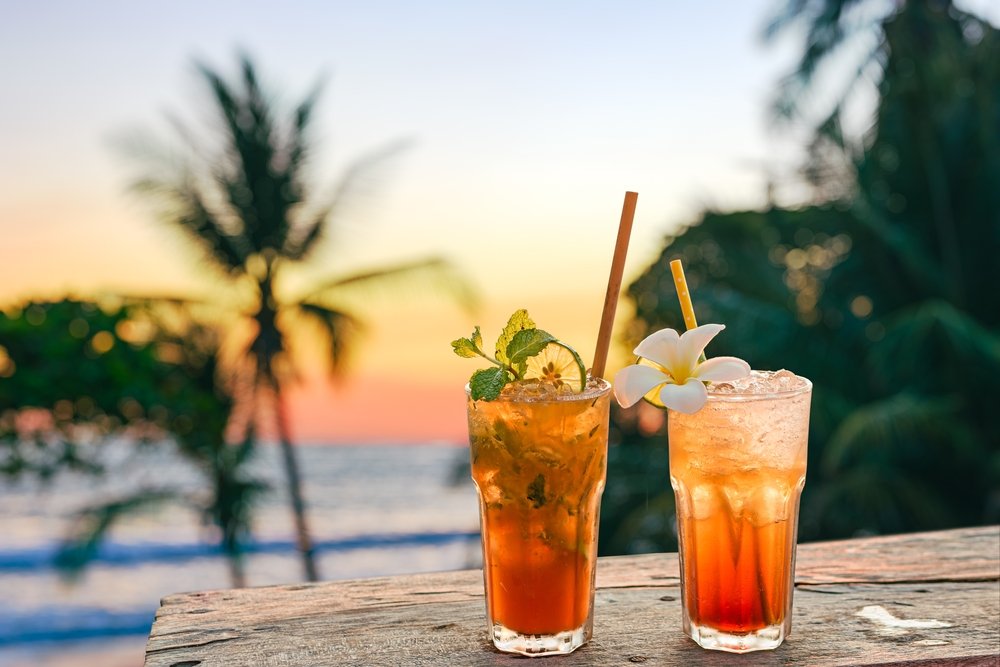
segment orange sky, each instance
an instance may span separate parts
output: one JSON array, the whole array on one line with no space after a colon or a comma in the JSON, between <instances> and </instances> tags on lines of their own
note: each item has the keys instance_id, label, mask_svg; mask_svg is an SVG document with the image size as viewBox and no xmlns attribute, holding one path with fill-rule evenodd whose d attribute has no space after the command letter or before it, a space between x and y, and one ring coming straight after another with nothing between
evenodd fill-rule
<instances>
[{"instance_id":1,"label":"orange sky","mask_svg":"<svg viewBox=\"0 0 1000 667\"><path fill-rule=\"evenodd\" d=\"M768 128L766 106L775 81L789 66L792 47L761 48L758 35L771 2L577 4L559 3L299 3L293 9L264 3L178 3L152 8L131 4L23 3L8 8L0 25L0 61L21 64L4 72L0 131L0 307L29 298L93 295L101 291L192 295L211 293L215 284L179 235L155 220L148 206L125 192L138 168L114 149L115 139L137 128L159 138L171 137L168 112L199 128L208 116L203 86L190 63L196 57L231 76L238 45L255 56L263 82L287 105L300 99L323 72L334 73L316 112L315 174L320 193L331 192L339 174L357 158L400 138L412 142L340 216L310 269L289 277L287 294L323 278L439 254L454 262L480 294L481 309L473 315L429 290L405 290L363 298L351 306L369 326L344 384L330 389L314 368L303 369L308 382L292 391L296 437L317 442L465 440L463 387L477 363L453 356L448 343L480 324L489 345L514 309L526 306L540 326L575 347L590 365L623 195L629 189L640 193L625 281L633 278L658 254L665 233L695 219L702 208L758 207L765 199L767 175L761 166L797 149L792 141L780 145Z\"/></svg>"},{"instance_id":2,"label":"orange sky","mask_svg":"<svg viewBox=\"0 0 1000 667\"><path fill-rule=\"evenodd\" d=\"M460 384L431 384L370 375L356 377L341 387L332 387L316 377L290 391L293 438L301 443L358 443L362 442L404 444L428 443L463 444L466 440L464 392Z\"/></svg>"},{"instance_id":3,"label":"orange sky","mask_svg":"<svg viewBox=\"0 0 1000 667\"><path fill-rule=\"evenodd\" d=\"M591 295L550 295L526 294L522 297L498 300L474 315L463 313L456 307L427 296L410 303L388 307L370 323L369 334L361 344L343 382L331 383L316 365L303 369L305 377L290 394L296 439L312 442L351 442L366 441L412 443L432 441L462 443L466 438L464 386L472 372L487 362L461 358L452 353L449 341L470 334L476 323L481 326L486 344L491 346L510 313L522 306L528 309L538 325L574 345L588 365L592 362L604 293ZM609 374L628 361L626 350L616 345L610 357ZM621 303L622 321L629 311L628 303Z\"/></svg>"}]
</instances>

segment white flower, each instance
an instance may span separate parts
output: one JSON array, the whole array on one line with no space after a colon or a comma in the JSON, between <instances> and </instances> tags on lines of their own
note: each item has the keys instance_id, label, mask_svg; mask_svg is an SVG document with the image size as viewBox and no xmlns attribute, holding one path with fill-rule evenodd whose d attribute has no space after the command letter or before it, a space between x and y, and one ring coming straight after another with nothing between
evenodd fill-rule
<instances>
[{"instance_id":1,"label":"white flower","mask_svg":"<svg viewBox=\"0 0 1000 667\"><path fill-rule=\"evenodd\" d=\"M618 372L614 379L614 394L621 407L631 407L650 391L659 387L659 398L666 407L688 414L696 412L707 402L707 391L703 382L718 382L731 381L748 375L750 371L749 363L734 357L715 357L699 363L699 358L707 344L726 327L719 324L705 324L678 335L677 331L668 328L655 332L643 340L634 350L635 355L654 362L659 368L646 365L630 365Z\"/></svg>"}]
</instances>

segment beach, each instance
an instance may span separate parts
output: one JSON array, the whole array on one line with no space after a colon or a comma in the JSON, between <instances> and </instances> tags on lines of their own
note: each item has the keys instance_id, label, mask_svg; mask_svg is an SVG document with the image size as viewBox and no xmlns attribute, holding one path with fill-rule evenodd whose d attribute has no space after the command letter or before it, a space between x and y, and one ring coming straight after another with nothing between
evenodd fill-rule
<instances>
[{"instance_id":1,"label":"beach","mask_svg":"<svg viewBox=\"0 0 1000 667\"><path fill-rule=\"evenodd\" d=\"M23 482L0 489L0 584L5 603L0 612L0 667L80 667L97 664L110 667L141 666L144 642L161 596L176 592L230 587L226 563L217 550L214 533L194 510L174 501L131 517L114 526L97 559L75 579L68 578L51 565L59 540L70 532L74 514L85 507L145 488L177 488L196 498L200 482L198 472L173 455L168 444L136 448L109 442L102 456L109 470L102 477L64 473L49 483ZM321 577L328 580L457 569L480 566L475 489L460 467L467 450L447 445L341 445L299 447L312 532L318 548ZM272 487L255 510L254 533L246 561L248 585L259 586L302 581L301 566L293 548L292 518L285 502L277 448L262 447L253 465L254 475Z\"/></svg>"}]
</instances>

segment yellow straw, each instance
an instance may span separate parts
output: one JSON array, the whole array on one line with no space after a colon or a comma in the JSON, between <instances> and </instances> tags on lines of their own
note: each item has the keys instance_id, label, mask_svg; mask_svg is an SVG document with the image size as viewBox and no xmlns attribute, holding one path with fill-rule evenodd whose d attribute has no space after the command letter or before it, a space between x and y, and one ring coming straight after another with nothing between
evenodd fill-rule
<instances>
[{"instance_id":1,"label":"yellow straw","mask_svg":"<svg viewBox=\"0 0 1000 667\"><path fill-rule=\"evenodd\" d=\"M682 264L680 259L675 259L670 262L670 268L674 279L675 287L677 292L686 329L690 330L698 326L689 289L686 280ZM703 351L698 360L702 362L707 359Z\"/></svg>"},{"instance_id":2,"label":"yellow straw","mask_svg":"<svg viewBox=\"0 0 1000 667\"><path fill-rule=\"evenodd\" d=\"M681 260L675 259L670 262L671 272L673 276L678 297L679 300L686 329L692 329L698 327L689 290L686 280Z\"/></svg>"}]
</instances>

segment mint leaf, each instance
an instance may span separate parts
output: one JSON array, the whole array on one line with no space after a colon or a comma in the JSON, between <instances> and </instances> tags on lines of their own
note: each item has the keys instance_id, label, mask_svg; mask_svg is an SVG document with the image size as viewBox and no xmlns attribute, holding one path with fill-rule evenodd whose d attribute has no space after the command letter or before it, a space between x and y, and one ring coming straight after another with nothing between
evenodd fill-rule
<instances>
[{"instance_id":1,"label":"mint leaf","mask_svg":"<svg viewBox=\"0 0 1000 667\"><path fill-rule=\"evenodd\" d=\"M505 385L512 379L509 371L505 368L496 367L474 371L470 381L470 392L473 400L493 400L497 398Z\"/></svg>"},{"instance_id":2,"label":"mint leaf","mask_svg":"<svg viewBox=\"0 0 1000 667\"><path fill-rule=\"evenodd\" d=\"M533 506L536 510L546 504L547 500L545 492L545 480L544 475L538 474L528 487L527 499L533 503Z\"/></svg>"},{"instance_id":3,"label":"mint leaf","mask_svg":"<svg viewBox=\"0 0 1000 667\"><path fill-rule=\"evenodd\" d=\"M496 359L503 364L508 364L510 361L507 355L507 348L514 336L519 332L528 329L534 329L535 325L525 309L518 309L510 318L497 341L495 350L496 354Z\"/></svg>"},{"instance_id":4,"label":"mint leaf","mask_svg":"<svg viewBox=\"0 0 1000 667\"><path fill-rule=\"evenodd\" d=\"M454 351L459 357L469 358L477 356L483 356L482 349L482 338L479 326L476 326L474 331L470 338L463 338L457 339L451 342Z\"/></svg>"},{"instance_id":5,"label":"mint leaf","mask_svg":"<svg viewBox=\"0 0 1000 667\"><path fill-rule=\"evenodd\" d=\"M476 371L470 380L470 394L474 400L492 400L497 398L505 385L514 380L523 378L527 368L526 359L539 353L553 338L544 331L538 331L525 309L519 309L510 318L503 330L496 344L495 358L485 353L482 348L483 340L480 327L476 326L470 337L456 339L450 343L456 355L466 358L481 356L497 367ZM518 341L511 345L516 336Z\"/></svg>"},{"instance_id":6,"label":"mint leaf","mask_svg":"<svg viewBox=\"0 0 1000 667\"><path fill-rule=\"evenodd\" d=\"M552 335L542 330L533 328L520 331L515 334L506 348L506 352L512 366L516 366L529 358L538 354L551 342L556 339Z\"/></svg>"},{"instance_id":7,"label":"mint leaf","mask_svg":"<svg viewBox=\"0 0 1000 667\"><path fill-rule=\"evenodd\" d=\"M465 338L461 338L451 342L454 353L461 357L468 358L478 356L474 343L469 339Z\"/></svg>"}]
</instances>

